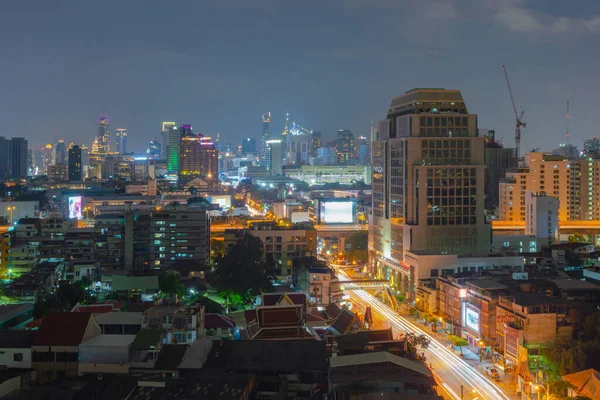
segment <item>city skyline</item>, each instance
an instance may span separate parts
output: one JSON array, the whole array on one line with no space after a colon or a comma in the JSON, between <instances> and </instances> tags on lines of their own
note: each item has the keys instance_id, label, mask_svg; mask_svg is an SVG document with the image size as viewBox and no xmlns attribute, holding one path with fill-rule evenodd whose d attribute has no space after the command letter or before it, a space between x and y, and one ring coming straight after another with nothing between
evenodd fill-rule
<instances>
[{"instance_id":1,"label":"city skyline","mask_svg":"<svg viewBox=\"0 0 600 400\"><path fill-rule=\"evenodd\" d=\"M92 144L97 116L106 113L114 123L128 128L129 149L142 152L150 139L158 134L160 120L192 121L199 132L213 137L219 131L223 142L237 143L243 137L261 138L261 114L272 111L272 135L280 132L288 109L293 119L330 137L341 127L360 135L367 135L371 121L379 121L390 97L416 87L441 87L460 90L479 117L481 128L494 129L507 147L513 147L514 120L501 65L508 67L517 107L523 106L528 127L523 131L522 153L543 139L549 150L566 141L565 98L571 97L570 143L580 146L584 139L597 135L593 121L593 94L599 83L594 79L597 56L587 50L597 37L600 6L588 0L583 8L529 1L412 3L406 7L391 1L367 2L357 0L329 3L316 13L303 6L260 0L247 5L236 0L212 5L182 2L178 8L177 21L167 32L155 26L173 11L166 4L155 2L141 8L133 3L106 2L101 16L92 5L69 1L56 5L34 0L35 5L6 4L0 19L0 36L6 38L7 60L0 68L1 74L11 77L0 99L6 106L6 128L17 136L26 136L34 149L50 142L54 131L68 143ZM310 20L315 29L286 30L290 20ZM258 39L243 47L235 40L242 35ZM413 34L422 23L436 27L426 33ZM232 7L243 7L244 13L231 15ZM27 29L20 21L26 16L31 23Z\"/></svg>"}]
</instances>

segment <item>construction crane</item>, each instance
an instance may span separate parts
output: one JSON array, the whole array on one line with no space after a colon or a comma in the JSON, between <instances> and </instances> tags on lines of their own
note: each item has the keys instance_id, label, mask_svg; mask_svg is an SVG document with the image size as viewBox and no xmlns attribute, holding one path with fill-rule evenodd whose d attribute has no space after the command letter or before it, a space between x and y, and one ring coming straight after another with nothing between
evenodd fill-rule
<instances>
[{"instance_id":1,"label":"construction crane","mask_svg":"<svg viewBox=\"0 0 600 400\"><path fill-rule=\"evenodd\" d=\"M521 109L521 113L518 115L517 111L507 71L504 65L503 65L506 81L508 88L515 116L516 121L515 132L515 144L516 148L515 155L517 160L519 159L520 155L521 128L525 128L526 124L523 120L524 110Z\"/></svg>"}]
</instances>

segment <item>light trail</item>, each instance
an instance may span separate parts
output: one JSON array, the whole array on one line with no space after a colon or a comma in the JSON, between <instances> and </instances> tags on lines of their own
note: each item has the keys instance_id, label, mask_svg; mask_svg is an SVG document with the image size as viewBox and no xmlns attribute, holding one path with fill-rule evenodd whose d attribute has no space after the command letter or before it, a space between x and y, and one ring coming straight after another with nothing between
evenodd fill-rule
<instances>
[{"instance_id":1,"label":"light trail","mask_svg":"<svg viewBox=\"0 0 600 400\"><path fill-rule=\"evenodd\" d=\"M350 293L351 297L357 297L369 306L381 316L391 323L393 328L402 333L409 332L426 336L431 342L428 350L426 350L427 357L436 368L436 372L448 387L450 387L449 377L463 386L463 390L470 392L474 389L483 399L496 400L511 400L506 394L488 378L474 368L421 328L402 317L382 302L363 290L355 289ZM351 280L343 271L337 270L336 273L340 282ZM455 398L457 395L455 390L448 390Z\"/></svg>"}]
</instances>

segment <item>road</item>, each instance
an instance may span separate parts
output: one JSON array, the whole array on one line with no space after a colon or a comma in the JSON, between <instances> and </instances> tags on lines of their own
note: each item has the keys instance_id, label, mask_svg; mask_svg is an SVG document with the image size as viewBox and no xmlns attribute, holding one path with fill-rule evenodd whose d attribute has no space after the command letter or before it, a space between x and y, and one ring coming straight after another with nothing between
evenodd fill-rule
<instances>
[{"instance_id":1,"label":"road","mask_svg":"<svg viewBox=\"0 0 600 400\"><path fill-rule=\"evenodd\" d=\"M389 307L382 302L363 290L356 289L348 291L352 300L358 303L363 307L370 305L372 312L390 324L395 334L410 332L427 336L431 341L429 349L425 352L427 360L431 365L434 373L440 378L441 384L449 394L450 399L461 400L461 384L464 391L463 400L512 400L516 396L508 396L492 381L458 356L454 352L443 345L426 331L399 315ZM348 281L352 279L344 272L338 269L337 274L339 281Z\"/></svg>"}]
</instances>

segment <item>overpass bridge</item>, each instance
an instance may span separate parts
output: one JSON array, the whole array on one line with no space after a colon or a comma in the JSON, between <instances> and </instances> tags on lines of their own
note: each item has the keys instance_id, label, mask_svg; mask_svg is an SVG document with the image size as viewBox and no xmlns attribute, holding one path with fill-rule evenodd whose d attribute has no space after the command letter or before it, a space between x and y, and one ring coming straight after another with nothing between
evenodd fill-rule
<instances>
[{"instance_id":1,"label":"overpass bridge","mask_svg":"<svg viewBox=\"0 0 600 400\"><path fill-rule=\"evenodd\" d=\"M340 286L345 290L359 290L367 288L385 288L389 281L381 279L366 279L364 280L349 280L340 282Z\"/></svg>"},{"instance_id":2,"label":"overpass bridge","mask_svg":"<svg viewBox=\"0 0 600 400\"><path fill-rule=\"evenodd\" d=\"M314 226L317 232L317 238L321 243L330 244L337 243L339 251L344 252L346 239L357 232L368 231L368 224L320 224Z\"/></svg>"},{"instance_id":3,"label":"overpass bridge","mask_svg":"<svg viewBox=\"0 0 600 400\"><path fill-rule=\"evenodd\" d=\"M600 235L600 220L594 220L586 221L579 220L577 221L559 221L559 230L561 234L573 234L578 233L584 235ZM503 221L498 220L491 223L493 232L524 232L525 228L525 221Z\"/></svg>"}]
</instances>

